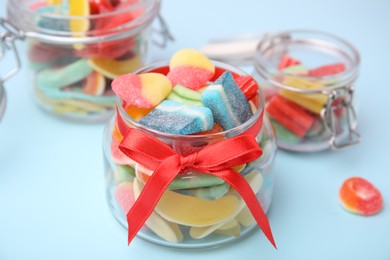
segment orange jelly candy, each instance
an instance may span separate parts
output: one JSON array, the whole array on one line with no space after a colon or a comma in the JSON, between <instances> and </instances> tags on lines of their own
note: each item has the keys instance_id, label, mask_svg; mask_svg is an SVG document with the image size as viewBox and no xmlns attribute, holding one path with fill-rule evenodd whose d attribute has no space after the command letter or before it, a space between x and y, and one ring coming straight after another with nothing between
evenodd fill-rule
<instances>
[{"instance_id":1,"label":"orange jelly candy","mask_svg":"<svg viewBox=\"0 0 390 260\"><path fill-rule=\"evenodd\" d=\"M347 210L353 213L366 216L372 215L378 213L382 209L383 205L383 198L381 192L372 184L366 180L362 178L358 177L353 177L346 180L342 185L340 189L339 194L340 201L343 207Z\"/></svg>"}]
</instances>

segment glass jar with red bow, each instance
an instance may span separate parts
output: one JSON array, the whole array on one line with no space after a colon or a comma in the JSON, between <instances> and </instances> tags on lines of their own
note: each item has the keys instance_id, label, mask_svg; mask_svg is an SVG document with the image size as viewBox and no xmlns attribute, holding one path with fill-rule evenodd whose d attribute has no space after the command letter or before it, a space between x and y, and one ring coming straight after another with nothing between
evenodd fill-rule
<instances>
[{"instance_id":1,"label":"glass jar with red bow","mask_svg":"<svg viewBox=\"0 0 390 260\"><path fill-rule=\"evenodd\" d=\"M253 78L241 70L226 64L214 61L215 74L210 81L215 81L223 72L230 71L240 89L252 89L247 96L254 115L244 123L227 131L212 131L186 135L166 133L147 127L130 115L124 100L119 100L116 113L111 119L105 129L103 141L105 168L106 193L110 210L121 225L128 229L129 243L135 236L156 244L178 248L213 248L244 237L259 226L269 240L274 243L268 219L266 215L272 201L273 181L272 166L276 150L276 141L270 121L264 115L264 97ZM170 69L167 62L146 66L133 74L138 75L151 72L167 75Z\"/></svg>"}]
</instances>

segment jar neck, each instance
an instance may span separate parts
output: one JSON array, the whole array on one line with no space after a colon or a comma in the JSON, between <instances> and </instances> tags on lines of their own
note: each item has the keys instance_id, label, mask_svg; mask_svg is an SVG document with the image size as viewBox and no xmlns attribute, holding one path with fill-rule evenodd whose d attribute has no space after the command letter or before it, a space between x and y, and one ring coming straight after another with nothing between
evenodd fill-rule
<instances>
[{"instance_id":1,"label":"jar neck","mask_svg":"<svg viewBox=\"0 0 390 260\"><path fill-rule=\"evenodd\" d=\"M136 35L147 29L158 14L160 7L160 0L139 0L136 4L127 6L116 11L103 14L84 16L70 16L65 12L63 15L60 10L56 13L40 13L30 9L27 4L31 4L31 1L21 0L9 0L7 6L7 15L10 23L22 31L29 38L38 40L42 42L57 44L84 44L122 39ZM90 30L82 32L74 32L69 29L70 22L86 22L91 24L108 22L120 15L127 15L135 18L126 22L110 27ZM42 24L48 24L53 25L57 28L46 28L49 26L42 26Z\"/></svg>"},{"instance_id":2,"label":"jar neck","mask_svg":"<svg viewBox=\"0 0 390 260\"><path fill-rule=\"evenodd\" d=\"M258 134L261 128L265 101L264 100L264 96L260 88L259 88L255 97L250 100L254 108L254 115L246 122L234 128L221 132L212 134L200 135L195 134L189 135L178 135L161 132L145 127L134 120L128 115L123 107L123 101L119 100L117 104L119 113L118 116L120 116L128 126L137 128L162 140L181 141L185 142L204 141L214 141L220 139L224 139L227 137L237 136L243 134L247 134L255 136ZM165 61L149 65L135 72L135 74L150 72L155 72L165 74L167 74L169 70L169 61ZM215 61L213 61L216 68L216 75L222 74L225 71L229 71L235 74L246 76L248 74L230 65Z\"/></svg>"}]
</instances>

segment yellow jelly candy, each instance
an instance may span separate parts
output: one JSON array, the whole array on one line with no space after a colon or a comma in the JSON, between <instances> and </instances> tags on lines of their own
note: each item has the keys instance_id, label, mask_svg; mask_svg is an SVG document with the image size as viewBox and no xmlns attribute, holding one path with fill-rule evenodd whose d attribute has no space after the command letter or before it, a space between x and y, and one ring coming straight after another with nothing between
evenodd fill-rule
<instances>
[{"instance_id":1,"label":"yellow jelly candy","mask_svg":"<svg viewBox=\"0 0 390 260\"><path fill-rule=\"evenodd\" d=\"M172 222L189 226L200 227L214 225L223 222L236 213L240 205L239 200L235 195L227 195L217 200L207 200L181 194L167 190L164 193L155 209L157 213L166 219Z\"/></svg>"},{"instance_id":2,"label":"yellow jelly candy","mask_svg":"<svg viewBox=\"0 0 390 260\"><path fill-rule=\"evenodd\" d=\"M89 65L95 70L99 72L103 75L108 78L113 79L121 75L123 75L134 71L139 68L142 64L142 61L139 55L138 55L126 60L116 60L105 58L99 57L101 58L95 58L89 59Z\"/></svg>"},{"instance_id":3,"label":"yellow jelly candy","mask_svg":"<svg viewBox=\"0 0 390 260\"><path fill-rule=\"evenodd\" d=\"M46 3L49 5L57 5L62 4L62 0L46 0Z\"/></svg>"},{"instance_id":4,"label":"yellow jelly candy","mask_svg":"<svg viewBox=\"0 0 390 260\"><path fill-rule=\"evenodd\" d=\"M217 229L215 233L223 235L230 236L239 237L241 232L241 228L239 223L235 220L232 220L221 227Z\"/></svg>"},{"instance_id":5,"label":"yellow jelly candy","mask_svg":"<svg viewBox=\"0 0 390 260\"><path fill-rule=\"evenodd\" d=\"M328 102L328 97L323 94L304 94L290 91L286 90L282 90L278 93L285 98L291 101L316 114L320 114L324 106ZM314 90L322 88L324 86L321 84L317 84L310 81L298 78L292 77L287 77L283 82L283 84L289 86L294 87L300 89Z\"/></svg>"},{"instance_id":6,"label":"yellow jelly candy","mask_svg":"<svg viewBox=\"0 0 390 260\"><path fill-rule=\"evenodd\" d=\"M83 32L88 31L90 26L90 22L89 19L83 18L80 17L85 16L91 15L90 14L90 8L89 1L87 0L69 0L69 15L72 16L76 16L70 20L70 28L71 32Z\"/></svg>"},{"instance_id":7,"label":"yellow jelly candy","mask_svg":"<svg viewBox=\"0 0 390 260\"><path fill-rule=\"evenodd\" d=\"M234 225L231 223L236 223L235 217L244 209L246 205L244 201L234 189L231 189L228 194L235 196L240 199L239 204L236 212L227 218L223 222L210 226L204 227L200 227L192 226L190 229L190 234L192 238L198 239L203 238L215 231L219 229L222 230L226 230L232 228L232 230L226 231L225 235L234 233L233 236L237 235L237 228L232 226ZM252 189L255 194L259 192L262 186L263 180L262 175L255 170L245 176L245 178L250 185ZM223 231L219 232L223 234Z\"/></svg>"},{"instance_id":8,"label":"yellow jelly candy","mask_svg":"<svg viewBox=\"0 0 390 260\"><path fill-rule=\"evenodd\" d=\"M159 236L167 241L177 243L182 241L183 240L183 236L178 225L167 221L160 216L154 212L153 211L146 222L145 221L146 226ZM136 179L134 179L133 187L135 200L136 199L137 199L143 188L143 184L139 181Z\"/></svg>"},{"instance_id":9,"label":"yellow jelly candy","mask_svg":"<svg viewBox=\"0 0 390 260\"><path fill-rule=\"evenodd\" d=\"M170 69L172 69L179 66L190 66L198 68L202 68L214 73L215 69L215 67L213 63L202 53L194 49L181 49L173 55L170 61Z\"/></svg>"},{"instance_id":10,"label":"yellow jelly candy","mask_svg":"<svg viewBox=\"0 0 390 260\"><path fill-rule=\"evenodd\" d=\"M245 207L237 216L236 218L239 223L245 227L249 227L254 225L256 223L255 220L252 215L248 207Z\"/></svg>"}]
</instances>

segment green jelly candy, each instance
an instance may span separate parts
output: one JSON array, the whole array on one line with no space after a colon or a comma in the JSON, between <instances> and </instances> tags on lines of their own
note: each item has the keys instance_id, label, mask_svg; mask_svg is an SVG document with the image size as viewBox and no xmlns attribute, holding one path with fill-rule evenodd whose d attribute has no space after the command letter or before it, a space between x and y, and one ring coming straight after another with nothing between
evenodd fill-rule
<instances>
[{"instance_id":1,"label":"green jelly candy","mask_svg":"<svg viewBox=\"0 0 390 260\"><path fill-rule=\"evenodd\" d=\"M284 142L291 143L295 144L300 142L300 138L294 134L292 133L286 128L278 123L274 120L270 118L271 121L275 131L277 139L278 139Z\"/></svg>"},{"instance_id":2,"label":"green jelly candy","mask_svg":"<svg viewBox=\"0 0 390 260\"><path fill-rule=\"evenodd\" d=\"M123 181L127 181L131 182L134 180L135 176L135 170L133 167L126 165L117 165L117 168L120 180Z\"/></svg>"}]
</instances>

